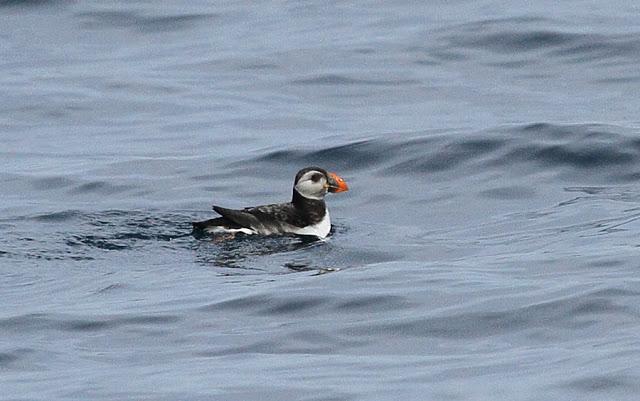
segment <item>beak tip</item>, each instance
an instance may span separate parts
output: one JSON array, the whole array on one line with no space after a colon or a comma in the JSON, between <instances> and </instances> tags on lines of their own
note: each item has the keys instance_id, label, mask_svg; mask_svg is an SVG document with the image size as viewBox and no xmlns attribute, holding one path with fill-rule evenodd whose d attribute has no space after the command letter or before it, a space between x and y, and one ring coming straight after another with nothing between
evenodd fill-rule
<instances>
[{"instance_id":1,"label":"beak tip","mask_svg":"<svg viewBox=\"0 0 640 401\"><path fill-rule=\"evenodd\" d=\"M348 191L349 189L348 185L346 183L341 177L334 173L329 173L330 179L334 182L330 183L332 184L329 189L329 192L335 193L344 192Z\"/></svg>"}]
</instances>

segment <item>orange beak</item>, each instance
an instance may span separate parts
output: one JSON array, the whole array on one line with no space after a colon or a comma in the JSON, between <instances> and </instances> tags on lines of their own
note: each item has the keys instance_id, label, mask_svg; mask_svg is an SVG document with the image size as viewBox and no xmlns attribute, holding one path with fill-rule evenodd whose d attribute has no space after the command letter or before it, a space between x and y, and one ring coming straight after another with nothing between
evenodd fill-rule
<instances>
[{"instance_id":1,"label":"orange beak","mask_svg":"<svg viewBox=\"0 0 640 401\"><path fill-rule=\"evenodd\" d=\"M328 183L328 191L334 193L343 192L348 191L348 187L346 183L341 177L334 173L328 173L329 178Z\"/></svg>"}]
</instances>

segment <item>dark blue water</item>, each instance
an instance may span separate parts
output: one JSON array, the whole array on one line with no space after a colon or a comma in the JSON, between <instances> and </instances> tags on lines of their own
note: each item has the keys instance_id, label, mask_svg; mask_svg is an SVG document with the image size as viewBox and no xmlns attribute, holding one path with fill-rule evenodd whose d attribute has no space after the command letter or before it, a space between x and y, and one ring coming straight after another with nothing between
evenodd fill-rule
<instances>
[{"instance_id":1,"label":"dark blue water","mask_svg":"<svg viewBox=\"0 0 640 401\"><path fill-rule=\"evenodd\" d=\"M4 0L0 10L0 400L636 400L640 391L640 69L640 9L634 1L553 1L299 2L127 1ZM335 230L325 242L279 237L216 242L190 236L190 221L214 217L210 204L238 207L288 200L297 169L317 164L346 178L351 191L328 198Z\"/></svg>"}]
</instances>

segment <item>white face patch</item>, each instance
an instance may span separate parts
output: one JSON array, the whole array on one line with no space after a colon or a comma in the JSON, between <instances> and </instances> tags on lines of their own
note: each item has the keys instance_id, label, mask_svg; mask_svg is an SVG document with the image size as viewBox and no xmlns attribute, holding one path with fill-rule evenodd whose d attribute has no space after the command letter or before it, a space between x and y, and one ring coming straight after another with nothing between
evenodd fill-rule
<instances>
[{"instance_id":1,"label":"white face patch","mask_svg":"<svg viewBox=\"0 0 640 401\"><path fill-rule=\"evenodd\" d=\"M326 186L326 179L323 173L316 171L312 170L305 173L298 181L295 186L296 190L303 196L307 198L320 200L323 199L327 192ZM314 181L313 178L318 178L319 175L319 179L316 180L318 181Z\"/></svg>"}]
</instances>

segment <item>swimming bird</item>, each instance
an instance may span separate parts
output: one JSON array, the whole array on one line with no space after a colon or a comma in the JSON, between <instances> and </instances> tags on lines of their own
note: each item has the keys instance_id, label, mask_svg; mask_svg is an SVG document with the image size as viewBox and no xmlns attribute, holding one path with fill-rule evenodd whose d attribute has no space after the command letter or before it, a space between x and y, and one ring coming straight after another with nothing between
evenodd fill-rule
<instances>
[{"instance_id":1,"label":"swimming bird","mask_svg":"<svg viewBox=\"0 0 640 401\"><path fill-rule=\"evenodd\" d=\"M233 234L240 232L247 234L276 235L290 234L312 236L324 238L329 234L331 227L330 215L325 203L324 197L328 192L335 193L347 191L348 187L345 181L335 173L331 173L319 167L307 167L300 170L295 176L292 199L289 203L272 204L241 209L229 209L214 205L212 209L222 216L193 224L194 233L198 231L215 234L220 233L229 233Z\"/></svg>"}]
</instances>

